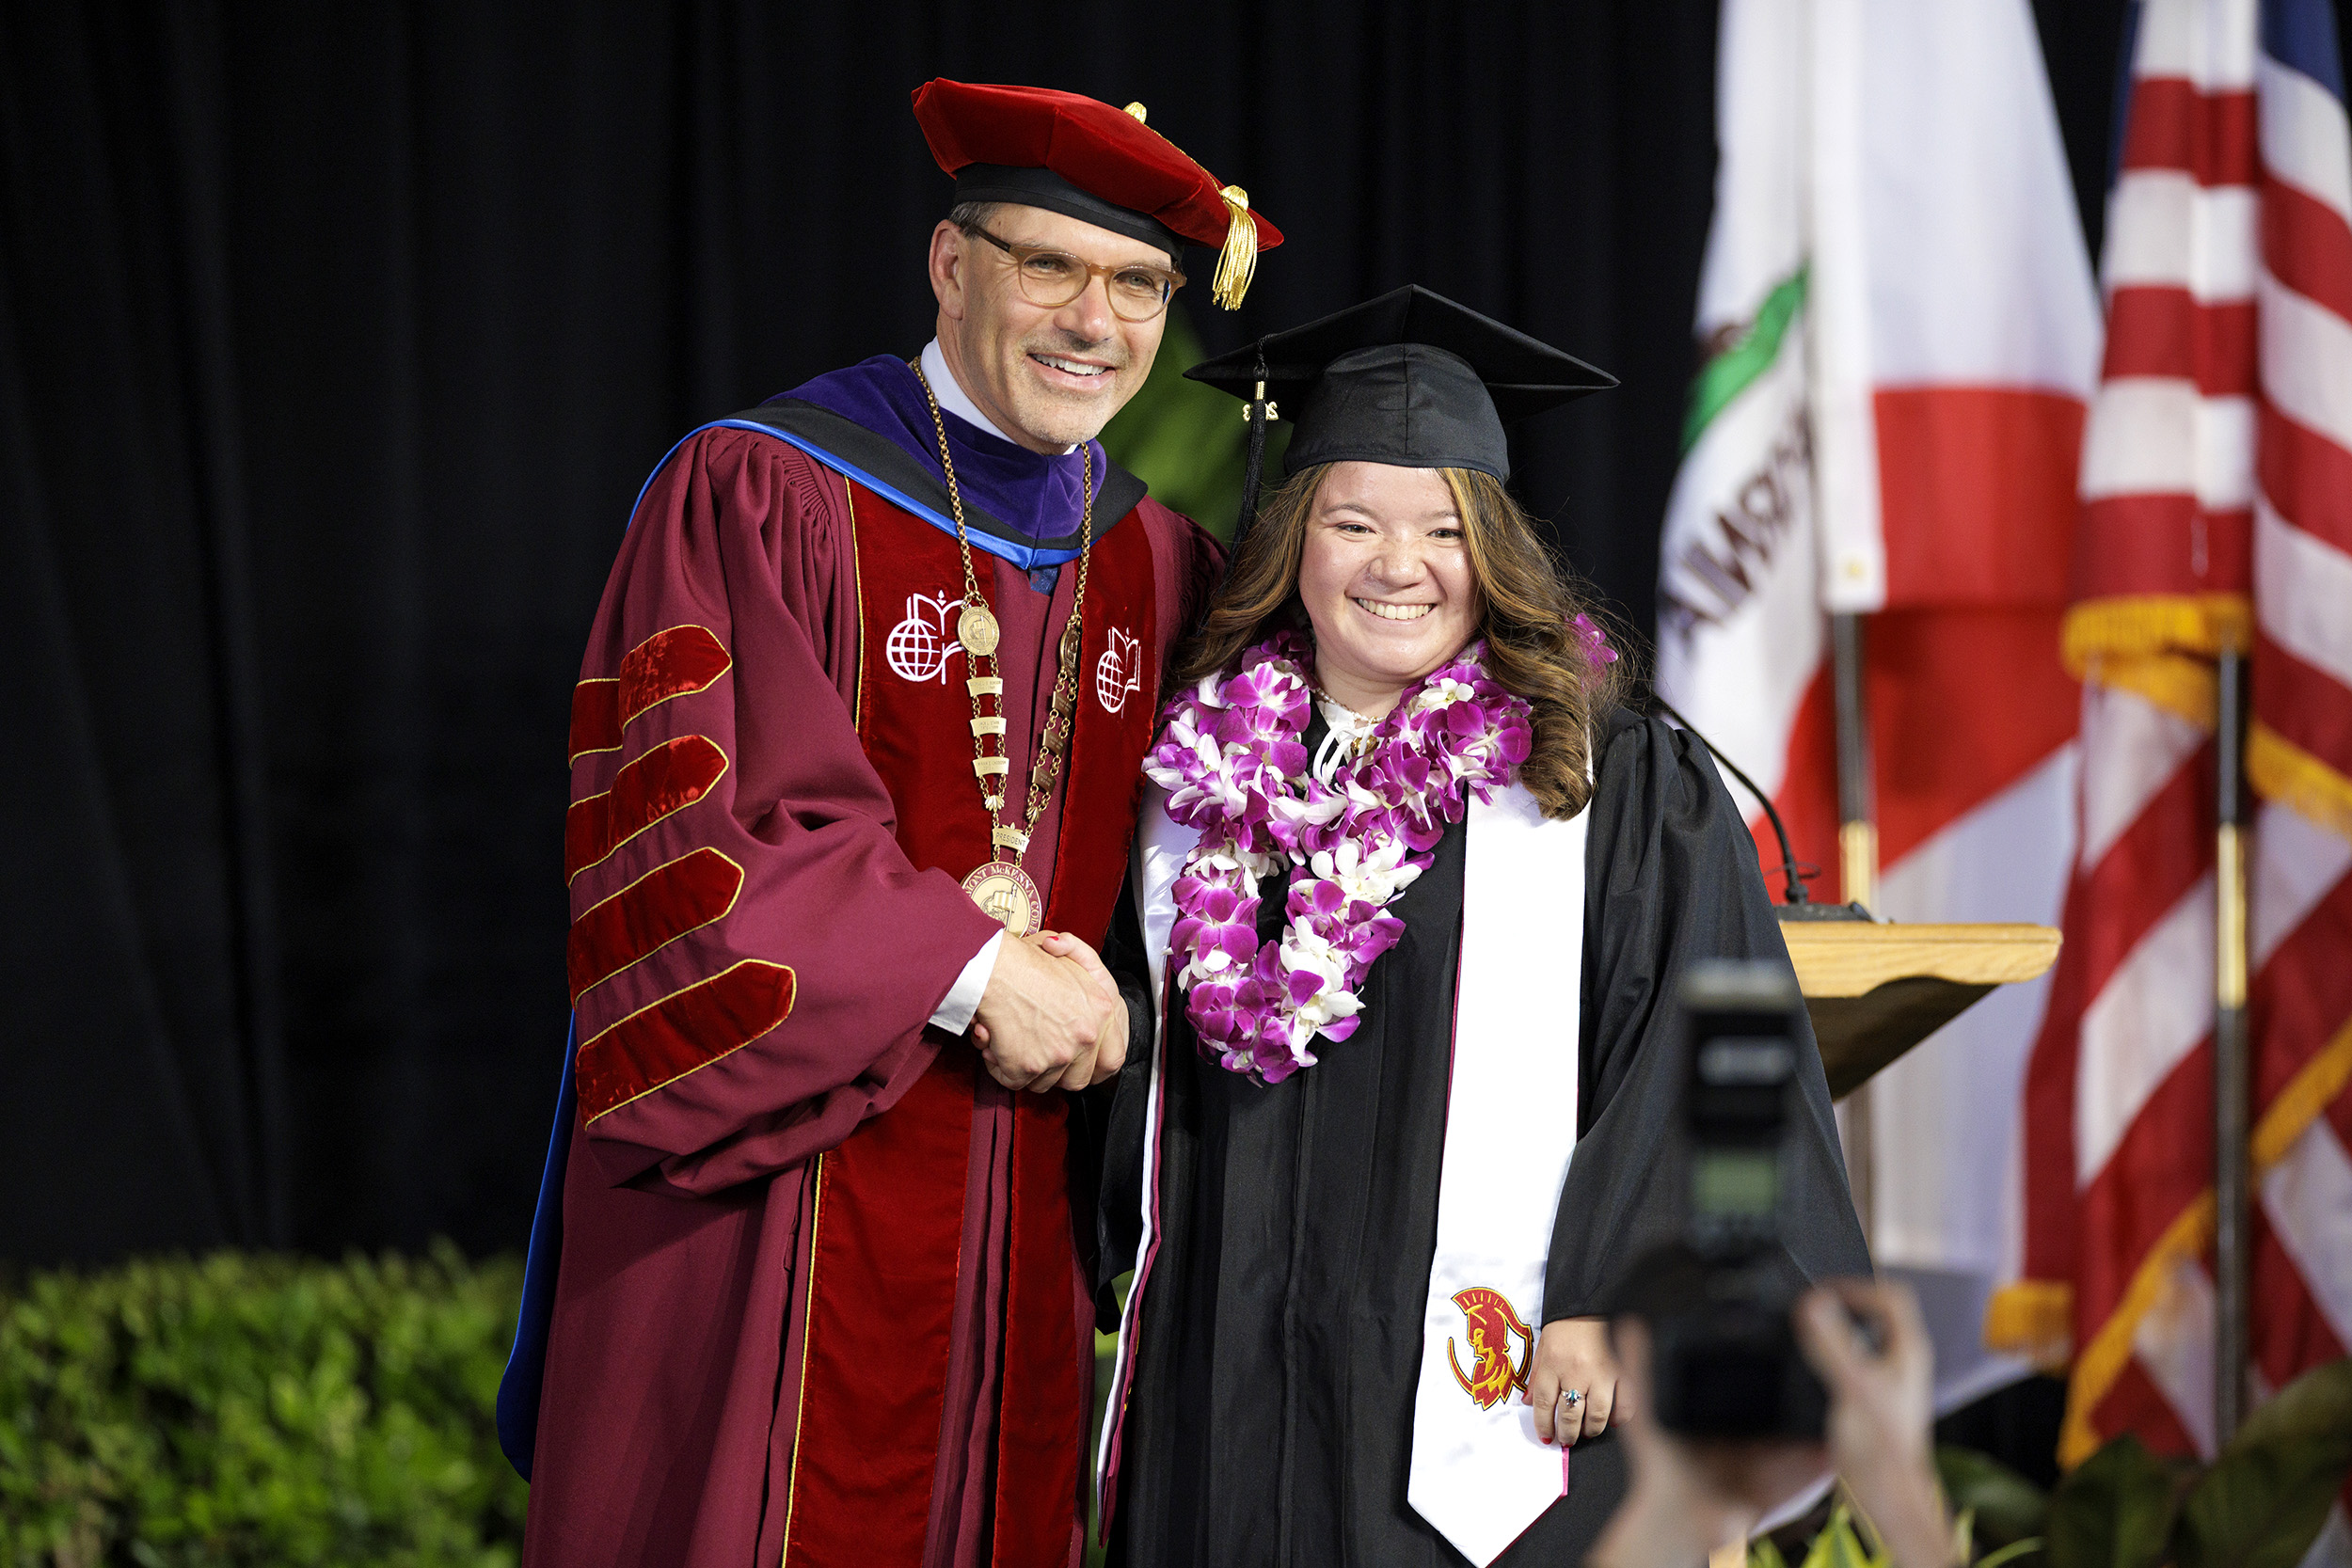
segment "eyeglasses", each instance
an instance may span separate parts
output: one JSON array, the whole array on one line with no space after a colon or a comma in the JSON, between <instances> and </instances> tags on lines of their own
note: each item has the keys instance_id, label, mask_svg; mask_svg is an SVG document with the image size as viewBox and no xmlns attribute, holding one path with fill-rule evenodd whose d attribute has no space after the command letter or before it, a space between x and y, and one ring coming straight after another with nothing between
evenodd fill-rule
<instances>
[{"instance_id":1,"label":"eyeglasses","mask_svg":"<svg viewBox=\"0 0 2352 1568\"><path fill-rule=\"evenodd\" d=\"M1104 278L1112 310L1120 319L1132 323L1148 322L1160 314L1174 293L1188 281L1182 273L1145 264L1093 265L1072 254L1045 247L1009 243L976 225L964 229L1010 256L1024 298L1044 309L1058 309L1079 299L1096 276Z\"/></svg>"}]
</instances>

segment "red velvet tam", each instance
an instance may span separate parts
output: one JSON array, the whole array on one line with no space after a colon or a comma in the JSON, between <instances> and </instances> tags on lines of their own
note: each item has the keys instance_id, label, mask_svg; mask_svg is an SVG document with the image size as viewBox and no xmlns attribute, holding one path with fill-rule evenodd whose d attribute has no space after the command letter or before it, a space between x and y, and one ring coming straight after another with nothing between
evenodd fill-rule
<instances>
[{"instance_id":1,"label":"red velvet tam","mask_svg":"<svg viewBox=\"0 0 2352 1568\"><path fill-rule=\"evenodd\" d=\"M1120 109L1080 95L1038 87L967 84L935 78L914 91L914 116L940 167L957 180L955 201L1004 201L1057 212L1179 254L1186 242L1221 249L1213 293L1218 305L1237 309L1254 270L1256 253L1280 244L1280 230L1250 209L1246 190L1226 185L1147 124L1141 103Z\"/></svg>"}]
</instances>

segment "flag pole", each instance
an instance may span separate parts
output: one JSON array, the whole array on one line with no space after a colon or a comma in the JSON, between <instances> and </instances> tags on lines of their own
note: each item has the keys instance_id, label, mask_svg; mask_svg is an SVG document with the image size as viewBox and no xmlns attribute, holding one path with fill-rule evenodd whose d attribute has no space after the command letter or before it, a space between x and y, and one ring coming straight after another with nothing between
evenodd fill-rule
<instances>
[{"instance_id":1,"label":"flag pole","mask_svg":"<svg viewBox=\"0 0 2352 1568\"><path fill-rule=\"evenodd\" d=\"M2217 718L2217 892L2214 1061L2216 1121L2216 1248L2215 1443L2227 1444L2244 1415L2247 1381L2249 1212L2248 979L2248 902L2243 830L2244 655L2234 641L2225 641L2218 655Z\"/></svg>"},{"instance_id":2,"label":"flag pole","mask_svg":"<svg viewBox=\"0 0 2352 1568\"><path fill-rule=\"evenodd\" d=\"M1843 899L1874 908L1878 862L1871 762L1871 742L1864 684L1864 631L1861 615L1834 614L1832 620L1836 700L1840 864Z\"/></svg>"},{"instance_id":3,"label":"flag pole","mask_svg":"<svg viewBox=\"0 0 2352 1568\"><path fill-rule=\"evenodd\" d=\"M1841 900L1872 910L1876 903L1877 848L1870 739L1864 677L1865 635L1861 615L1840 612L1831 616L1839 820ZM1850 1094L1845 1102L1846 1150L1850 1189L1867 1243L1873 1237L1874 1141L1871 1085L1867 1082Z\"/></svg>"}]
</instances>

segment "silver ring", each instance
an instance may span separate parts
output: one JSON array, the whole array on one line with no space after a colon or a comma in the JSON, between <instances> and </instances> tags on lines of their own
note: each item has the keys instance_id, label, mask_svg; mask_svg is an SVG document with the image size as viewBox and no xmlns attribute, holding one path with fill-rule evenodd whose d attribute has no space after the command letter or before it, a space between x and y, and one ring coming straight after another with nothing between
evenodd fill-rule
<instances>
[{"instance_id":1,"label":"silver ring","mask_svg":"<svg viewBox=\"0 0 2352 1568\"><path fill-rule=\"evenodd\" d=\"M1580 1390L1569 1389L1559 1396L1562 1402L1573 1408L1581 1402L1582 1396Z\"/></svg>"}]
</instances>

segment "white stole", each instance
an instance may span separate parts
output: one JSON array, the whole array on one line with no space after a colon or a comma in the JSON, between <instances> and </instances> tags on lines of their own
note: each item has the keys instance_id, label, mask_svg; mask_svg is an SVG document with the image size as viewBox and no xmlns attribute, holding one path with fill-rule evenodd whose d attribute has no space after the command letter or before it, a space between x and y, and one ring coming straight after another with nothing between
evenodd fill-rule
<instances>
[{"instance_id":1,"label":"white stole","mask_svg":"<svg viewBox=\"0 0 2352 1568\"><path fill-rule=\"evenodd\" d=\"M1549 822L1527 789L1515 784L1486 804L1470 801L1454 1036L1435 1247L1425 1313L1407 1491L1408 1503L1473 1563L1485 1568L1565 1491L1565 1450L1536 1440L1533 1408L1522 1402L1542 1315L1548 1253L1577 1132L1587 813Z\"/></svg>"},{"instance_id":2,"label":"white stole","mask_svg":"<svg viewBox=\"0 0 2352 1568\"><path fill-rule=\"evenodd\" d=\"M1587 812L1565 822L1547 821L1530 792L1516 784L1468 808L1462 945L1438 1222L1416 1404L1407 1501L1479 1568L1484 1568L1565 1491L1564 1450L1536 1442L1531 1407L1519 1402L1540 1323L1548 1250L1576 1132ZM1174 921L1172 885L1199 834L1167 817L1165 791L1151 786L1137 828L1135 879L1156 1011L1166 1022L1167 942ZM1108 1481L1121 1431L1135 1336L1156 1247L1165 1030L1148 1094L1137 1273L1123 1314L1098 1465L1098 1485ZM1491 1377L1483 1397L1463 1386L1479 1370L1472 1329L1507 1357L1508 1390L1497 1396Z\"/></svg>"}]
</instances>

